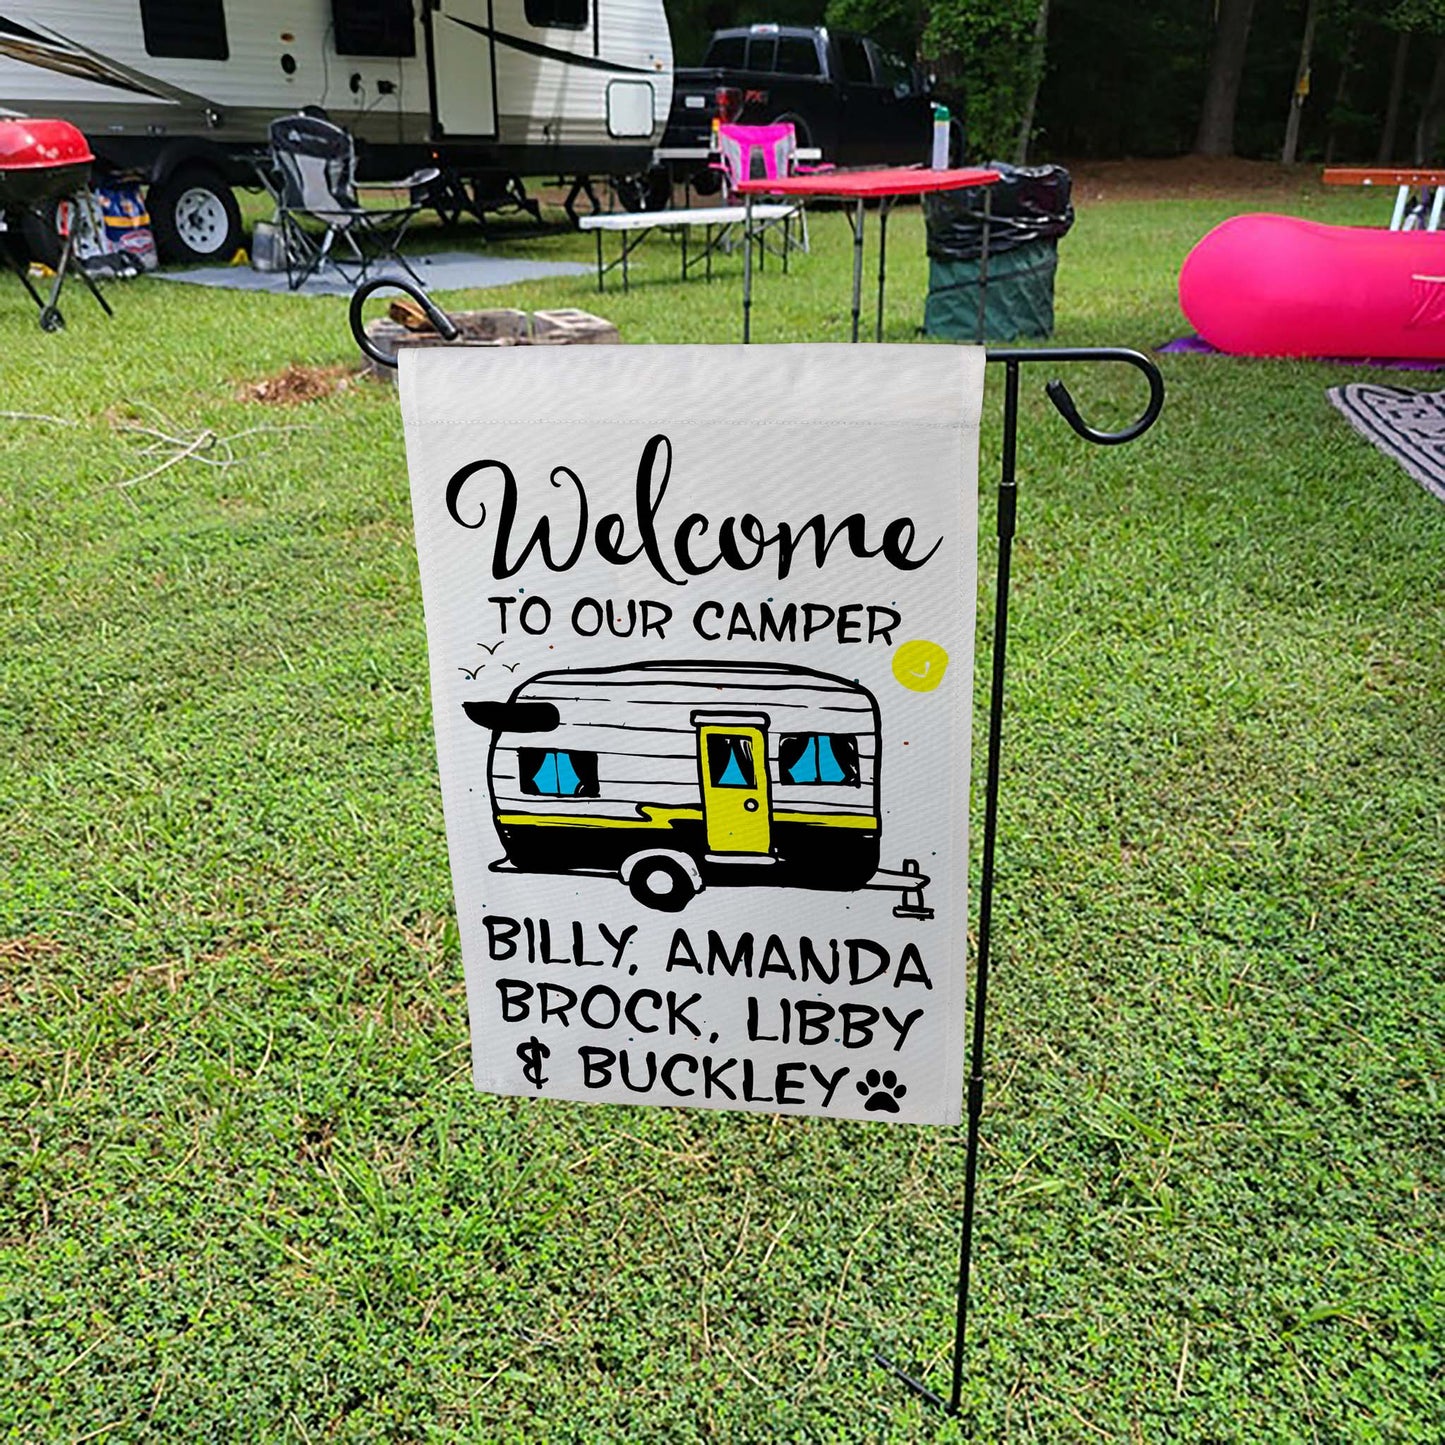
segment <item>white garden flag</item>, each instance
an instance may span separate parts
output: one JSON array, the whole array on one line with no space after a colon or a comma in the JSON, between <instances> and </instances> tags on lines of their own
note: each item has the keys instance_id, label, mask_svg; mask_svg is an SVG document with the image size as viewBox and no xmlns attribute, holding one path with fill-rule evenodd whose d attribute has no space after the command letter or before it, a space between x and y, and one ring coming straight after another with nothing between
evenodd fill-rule
<instances>
[{"instance_id":1,"label":"white garden flag","mask_svg":"<svg viewBox=\"0 0 1445 1445\"><path fill-rule=\"evenodd\" d=\"M440 773L469 1001L475 1084L487 1092L940 1124L959 1121L962 1092L968 793L976 556L976 470L984 352L953 346L413 348L400 353L400 380L427 627Z\"/></svg>"}]
</instances>

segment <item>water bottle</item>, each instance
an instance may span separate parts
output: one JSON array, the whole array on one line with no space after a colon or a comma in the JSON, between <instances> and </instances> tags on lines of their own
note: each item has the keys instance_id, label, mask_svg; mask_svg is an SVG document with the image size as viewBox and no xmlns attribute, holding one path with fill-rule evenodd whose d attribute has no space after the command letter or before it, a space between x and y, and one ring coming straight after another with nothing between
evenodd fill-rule
<instances>
[{"instance_id":1,"label":"water bottle","mask_svg":"<svg viewBox=\"0 0 1445 1445\"><path fill-rule=\"evenodd\" d=\"M950 112L946 106L935 103L933 107L933 116L931 168L937 170L947 169L949 165L950 133Z\"/></svg>"}]
</instances>

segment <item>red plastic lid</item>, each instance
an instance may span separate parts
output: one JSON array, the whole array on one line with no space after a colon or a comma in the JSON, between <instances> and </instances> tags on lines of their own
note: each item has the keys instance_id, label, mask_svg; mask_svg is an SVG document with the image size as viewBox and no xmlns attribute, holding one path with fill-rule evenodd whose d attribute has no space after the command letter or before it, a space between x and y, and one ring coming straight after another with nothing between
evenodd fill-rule
<instances>
[{"instance_id":1,"label":"red plastic lid","mask_svg":"<svg viewBox=\"0 0 1445 1445\"><path fill-rule=\"evenodd\" d=\"M0 119L0 170L41 169L88 163L94 159L84 135L71 123L56 119Z\"/></svg>"}]
</instances>

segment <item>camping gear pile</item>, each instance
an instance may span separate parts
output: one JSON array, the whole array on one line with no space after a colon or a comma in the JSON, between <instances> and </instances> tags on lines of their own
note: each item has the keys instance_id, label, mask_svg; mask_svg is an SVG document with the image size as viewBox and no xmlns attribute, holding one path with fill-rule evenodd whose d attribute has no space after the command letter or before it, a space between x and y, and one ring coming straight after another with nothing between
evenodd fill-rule
<instances>
[{"instance_id":1,"label":"camping gear pile","mask_svg":"<svg viewBox=\"0 0 1445 1445\"><path fill-rule=\"evenodd\" d=\"M1069 171L1060 166L1018 167L992 160L987 165L1002 177L989 191L959 190L924 197L930 277L924 324L925 334L957 340L1010 340L1051 337L1058 240L1073 226Z\"/></svg>"},{"instance_id":2,"label":"camping gear pile","mask_svg":"<svg viewBox=\"0 0 1445 1445\"><path fill-rule=\"evenodd\" d=\"M0 228L4 233L4 256L38 306L41 329L54 332L65 324L57 304L74 250L74 195L86 189L94 157L83 135L68 122L50 119L0 119ZM28 277L28 257L16 243L16 227L26 215L42 215L52 204L62 244L48 300L43 299ZM113 313L83 267L76 268L107 316Z\"/></svg>"}]
</instances>

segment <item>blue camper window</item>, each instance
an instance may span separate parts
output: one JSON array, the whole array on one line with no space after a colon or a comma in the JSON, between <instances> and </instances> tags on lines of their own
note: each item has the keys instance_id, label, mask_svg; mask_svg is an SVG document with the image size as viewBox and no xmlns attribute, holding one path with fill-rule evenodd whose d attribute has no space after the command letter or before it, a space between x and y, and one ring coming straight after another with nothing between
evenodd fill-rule
<instances>
[{"instance_id":1,"label":"blue camper window","mask_svg":"<svg viewBox=\"0 0 1445 1445\"><path fill-rule=\"evenodd\" d=\"M779 763L782 781L791 784L825 784L856 786L860 783L858 742L855 735L783 735L779 741Z\"/></svg>"},{"instance_id":2,"label":"blue camper window","mask_svg":"<svg viewBox=\"0 0 1445 1445\"><path fill-rule=\"evenodd\" d=\"M595 797L599 795L597 764L597 754L588 752L532 749L519 749L521 790L527 795L565 797Z\"/></svg>"},{"instance_id":3,"label":"blue camper window","mask_svg":"<svg viewBox=\"0 0 1445 1445\"><path fill-rule=\"evenodd\" d=\"M757 786L753 757L753 743L749 737L714 733L707 738L707 756L710 785L714 787L752 789Z\"/></svg>"}]
</instances>

